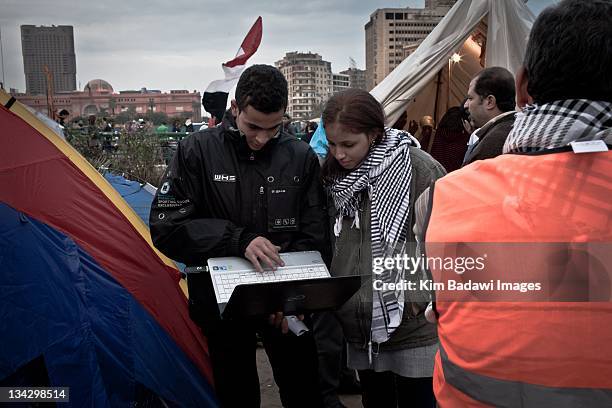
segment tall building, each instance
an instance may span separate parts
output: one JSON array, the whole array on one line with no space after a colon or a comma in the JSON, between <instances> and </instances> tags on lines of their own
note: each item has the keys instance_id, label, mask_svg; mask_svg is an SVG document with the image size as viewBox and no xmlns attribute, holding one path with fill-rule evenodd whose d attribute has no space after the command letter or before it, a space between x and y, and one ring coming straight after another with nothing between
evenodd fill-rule
<instances>
[{"instance_id":1,"label":"tall building","mask_svg":"<svg viewBox=\"0 0 612 408\"><path fill-rule=\"evenodd\" d=\"M349 76L349 87L354 88L366 90L366 72L367 71L352 67L340 72L340 74L344 74Z\"/></svg>"},{"instance_id":2,"label":"tall building","mask_svg":"<svg viewBox=\"0 0 612 408\"><path fill-rule=\"evenodd\" d=\"M332 93L335 94L350 87L350 78L347 74L339 73L333 73L332 76Z\"/></svg>"},{"instance_id":3,"label":"tall building","mask_svg":"<svg viewBox=\"0 0 612 408\"><path fill-rule=\"evenodd\" d=\"M412 52L413 52L442 19L457 0L425 0L425 8L392 8L378 9L371 14L369 22L365 24L366 47L366 88L370 90L379 83Z\"/></svg>"},{"instance_id":4,"label":"tall building","mask_svg":"<svg viewBox=\"0 0 612 408\"><path fill-rule=\"evenodd\" d=\"M275 63L276 67L280 70L288 81L289 97L287 111L292 118L306 120L312 118L331 95L333 90L332 85L332 78L331 63L323 60L319 54L311 53L289 52L280 60Z\"/></svg>"},{"instance_id":5,"label":"tall building","mask_svg":"<svg viewBox=\"0 0 612 408\"><path fill-rule=\"evenodd\" d=\"M21 33L22 51L26 84L26 94L46 94L47 86L46 68L49 76L53 78L53 92L76 91L76 65L73 30L73 26L47 26L21 25Z\"/></svg>"}]
</instances>

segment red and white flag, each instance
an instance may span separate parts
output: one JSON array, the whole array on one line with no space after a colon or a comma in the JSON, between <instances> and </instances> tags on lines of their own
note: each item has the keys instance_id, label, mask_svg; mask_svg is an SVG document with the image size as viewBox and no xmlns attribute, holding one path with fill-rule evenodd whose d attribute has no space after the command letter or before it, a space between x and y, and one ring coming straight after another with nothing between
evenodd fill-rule
<instances>
[{"instance_id":1,"label":"red and white flag","mask_svg":"<svg viewBox=\"0 0 612 408\"><path fill-rule=\"evenodd\" d=\"M236 54L235 58L222 64L224 74L224 79L212 81L205 90L202 100L205 110L215 118L217 123L220 121L226 108L229 93L237 83L240 76L245 69L247 60L256 52L261 42L262 36L262 18L260 15L247 34Z\"/></svg>"}]
</instances>

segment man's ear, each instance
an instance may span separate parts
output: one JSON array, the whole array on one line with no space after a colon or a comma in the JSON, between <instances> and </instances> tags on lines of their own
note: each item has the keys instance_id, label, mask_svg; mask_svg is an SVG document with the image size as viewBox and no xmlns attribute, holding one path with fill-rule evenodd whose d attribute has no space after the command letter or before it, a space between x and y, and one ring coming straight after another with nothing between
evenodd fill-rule
<instances>
[{"instance_id":1,"label":"man's ear","mask_svg":"<svg viewBox=\"0 0 612 408\"><path fill-rule=\"evenodd\" d=\"M518 71L516 75L515 85L516 87L516 99L518 108L523 108L524 106L529 104L533 104L533 98L529 95L528 90L528 73L525 67L521 66Z\"/></svg>"},{"instance_id":2,"label":"man's ear","mask_svg":"<svg viewBox=\"0 0 612 408\"><path fill-rule=\"evenodd\" d=\"M495 109L497 108L496 97L493 95L487 95L483 100L483 102L485 106L486 109L490 110Z\"/></svg>"},{"instance_id":3,"label":"man's ear","mask_svg":"<svg viewBox=\"0 0 612 408\"><path fill-rule=\"evenodd\" d=\"M239 109L237 103L235 99L232 99L230 105L231 112L234 117L237 117L239 112Z\"/></svg>"}]
</instances>

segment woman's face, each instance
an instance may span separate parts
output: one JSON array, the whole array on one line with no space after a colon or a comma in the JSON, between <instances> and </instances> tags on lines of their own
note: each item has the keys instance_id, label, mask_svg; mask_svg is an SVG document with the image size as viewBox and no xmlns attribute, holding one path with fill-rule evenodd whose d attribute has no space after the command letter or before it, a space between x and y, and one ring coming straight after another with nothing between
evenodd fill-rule
<instances>
[{"instance_id":1,"label":"woman's face","mask_svg":"<svg viewBox=\"0 0 612 408\"><path fill-rule=\"evenodd\" d=\"M370 145L374 139L374 136L369 136L364 133L353 133L343 127L337 123L333 123L325 128L329 147L329 151L343 168L347 170L352 170L359 166L365 159L369 151Z\"/></svg>"}]
</instances>

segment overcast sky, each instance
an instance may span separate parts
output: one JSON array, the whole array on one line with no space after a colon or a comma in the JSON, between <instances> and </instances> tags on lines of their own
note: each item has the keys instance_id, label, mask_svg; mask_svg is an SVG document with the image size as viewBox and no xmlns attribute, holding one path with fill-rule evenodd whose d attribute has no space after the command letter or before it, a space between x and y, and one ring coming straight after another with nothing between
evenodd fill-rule
<instances>
[{"instance_id":1,"label":"overcast sky","mask_svg":"<svg viewBox=\"0 0 612 408\"><path fill-rule=\"evenodd\" d=\"M77 83L81 89L89 80L100 78L108 81L116 91L144 87L163 90L182 89L203 91L209 82L222 77L221 63L232 59L249 29L259 14L263 19L263 38L259 50L248 62L272 64L291 51L316 52L332 63L332 71L337 72L348 68L350 56L357 62L358 68L365 69L365 35L364 26L377 8L394 7L423 7L423 0L238 0L231 1L186 0L0 0L0 27L2 39L5 87L26 91L21 50L20 25L73 25L77 70ZM529 0L528 5L537 14L547 5L552 4L556 0Z\"/></svg>"}]
</instances>

